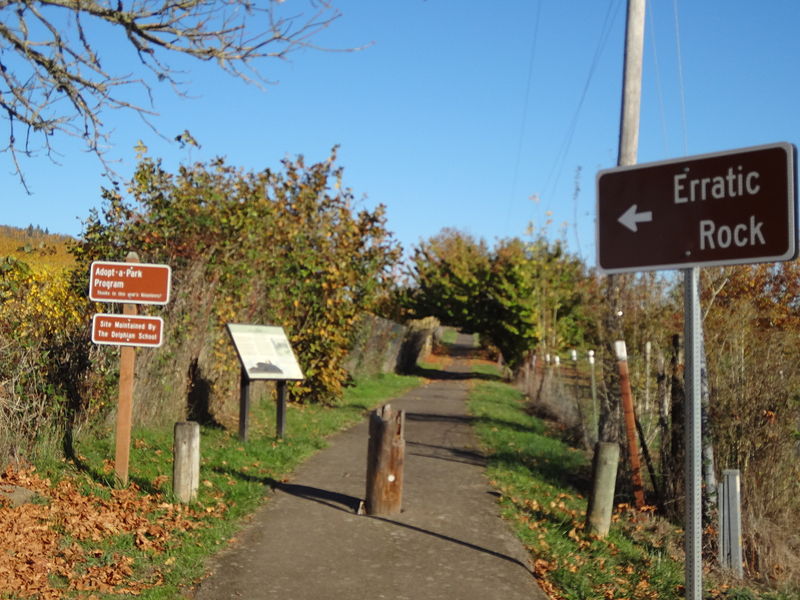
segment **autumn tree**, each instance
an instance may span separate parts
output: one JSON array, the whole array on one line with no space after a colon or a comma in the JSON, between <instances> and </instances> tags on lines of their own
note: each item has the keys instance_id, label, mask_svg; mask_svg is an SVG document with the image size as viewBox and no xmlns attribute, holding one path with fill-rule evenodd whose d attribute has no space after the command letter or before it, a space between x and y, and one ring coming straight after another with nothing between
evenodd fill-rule
<instances>
[{"instance_id":1,"label":"autumn tree","mask_svg":"<svg viewBox=\"0 0 800 600\"><path fill-rule=\"evenodd\" d=\"M797 457L800 434L800 370L797 357L800 352L800 262L775 263L708 269L704 271L702 300L704 312L711 398L709 421L720 469L739 469L742 476L744 541L746 561L751 574L775 582L800 581L800 539L792 518L800 509L796 483L800 475Z\"/></svg>"},{"instance_id":2,"label":"autumn tree","mask_svg":"<svg viewBox=\"0 0 800 600\"><path fill-rule=\"evenodd\" d=\"M481 316L477 310L477 299L487 288L490 271L489 250L485 242L458 230L445 228L438 234L419 244L413 251L411 277L413 284L407 292L406 304L419 316L435 316L445 324L458 326L477 331L481 328Z\"/></svg>"},{"instance_id":3,"label":"autumn tree","mask_svg":"<svg viewBox=\"0 0 800 600\"><path fill-rule=\"evenodd\" d=\"M307 0L305 11L277 0L255 3L245 0L38 0L2 2L0 78L4 85L0 98L0 113L8 123L8 139L3 151L9 153L24 184L19 158L42 152L51 157L56 153L53 139L58 135L82 139L88 149L102 158L110 138L102 117L110 109L123 109L147 120L153 113L152 93L165 84L180 95L187 92L182 57L210 63L234 77L256 84L269 83L261 68L265 59L284 58L294 50L313 46L313 37L340 15L327 0Z\"/></svg>"},{"instance_id":4,"label":"autumn tree","mask_svg":"<svg viewBox=\"0 0 800 600\"><path fill-rule=\"evenodd\" d=\"M582 262L566 253L558 242L552 243L542 238L526 241L516 238L501 240L490 250L484 241L452 229L446 230L419 245L412 256L411 287L407 294L407 304L417 316L433 315L446 323L480 333L501 352L506 363L513 369L520 364L526 353L546 338L553 343L576 343L583 334L580 315L581 281L584 276Z\"/></svg>"}]
</instances>

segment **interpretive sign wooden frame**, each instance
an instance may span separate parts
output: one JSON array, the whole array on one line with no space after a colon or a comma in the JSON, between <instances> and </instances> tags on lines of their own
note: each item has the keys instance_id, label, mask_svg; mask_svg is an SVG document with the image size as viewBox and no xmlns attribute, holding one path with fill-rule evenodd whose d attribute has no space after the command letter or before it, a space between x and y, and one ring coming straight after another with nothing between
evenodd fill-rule
<instances>
[{"instance_id":1,"label":"interpretive sign wooden frame","mask_svg":"<svg viewBox=\"0 0 800 600\"><path fill-rule=\"evenodd\" d=\"M285 430L286 402L286 382L290 380L303 380L304 376L283 328L276 326L228 323L227 327L241 364L239 430L239 436L242 441L247 441L249 424L250 380L274 380L277 385L277 407L276 428L277 438L283 438Z\"/></svg>"}]
</instances>

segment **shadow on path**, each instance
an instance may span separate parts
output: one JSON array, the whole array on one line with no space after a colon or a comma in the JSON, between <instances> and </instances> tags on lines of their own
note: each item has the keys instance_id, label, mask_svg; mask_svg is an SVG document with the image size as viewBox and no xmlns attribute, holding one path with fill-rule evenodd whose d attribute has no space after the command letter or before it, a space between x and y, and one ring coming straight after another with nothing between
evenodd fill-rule
<instances>
[{"instance_id":1,"label":"shadow on path","mask_svg":"<svg viewBox=\"0 0 800 600\"><path fill-rule=\"evenodd\" d=\"M409 454L420 457L467 464L484 467L487 462L485 456L479 452L465 449L458 449L437 445L427 444L410 441L406 441L407 448L419 451L411 451Z\"/></svg>"},{"instance_id":2,"label":"shadow on path","mask_svg":"<svg viewBox=\"0 0 800 600\"><path fill-rule=\"evenodd\" d=\"M517 565L524 569L529 575L531 572L530 568L518 559L512 557L481 546L480 546L442 534L431 531L405 523L382 517L375 516L370 518L387 523L416 532L431 536L438 539L474 550Z\"/></svg>"},{"instance_id":3,"label":"shadow on path","mask_svg":"<svg viewBox=\"0 0 800 600\"><path fill-rule=\"evenodd\" d=\"M342 493L326 490L315 487L303 485L278 482L276 481L272 487L285 493L296 497L320 503L337 510L344 510L351 513L357 513L362 499Z\"/></svg>"},{"instance_id":4,"label":"shadow on path","mask_svg":"<svg viewBox=\"0 0 800 600\"><path fill-rule=\"evenodd\" d=\"M314 487L302 485L275 482L274 488L296 497L319 503L334 509L353 513L357 513L361 502L360 498ZM479 552L513 563L523 568L526 572L530 573L529 567L519 560L512 557L478 545L443 534L391 519L386 517L365 515L365 517L429 536Z\"/></svg>"}]
</instances>

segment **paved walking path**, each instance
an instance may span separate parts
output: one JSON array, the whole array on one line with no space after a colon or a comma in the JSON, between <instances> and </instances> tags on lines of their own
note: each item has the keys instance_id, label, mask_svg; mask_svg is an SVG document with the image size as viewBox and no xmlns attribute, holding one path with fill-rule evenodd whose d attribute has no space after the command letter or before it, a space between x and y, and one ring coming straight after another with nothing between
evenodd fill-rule
<instances>
[{"instance_id":1,"label":"paved walking path","mask_svg":"<svg viewBox=\"0 0 800 600\"><path fill-rule=\"evenodd\" d=\"M500 518L493 493L484 476L484 461L470 427L465 404L469 377L467 361L457 358L442 377L391 402L393 408L406 410L406 445L403 513L393 518L358 516L355 511L364 495L368 430L366 421L330 439L330 446L307 461L294 474L289 483L281 484L234 544L211 562L211 575L200 584L195 600L258 599L307 600L351 599L468 600L547 600L529 570L529 555ZM467 338L460 338L455 350L465 350Z\"/></svg>"}]
</instances>

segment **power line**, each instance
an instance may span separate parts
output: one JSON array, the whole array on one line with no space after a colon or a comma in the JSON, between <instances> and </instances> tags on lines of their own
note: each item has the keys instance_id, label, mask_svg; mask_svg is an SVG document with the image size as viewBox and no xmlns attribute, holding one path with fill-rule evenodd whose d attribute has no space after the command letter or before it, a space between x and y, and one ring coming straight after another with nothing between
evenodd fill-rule
<instances>
[{"instance_id":1,"label":"power line","mask_svg":"<svg viewBox=\"0 0 800 600\"><path fill-rule=\"evenodd\" d=\"M669 153L668 133L664 97L662 89L660 67L658 56L655 22L653 16L655 0L649 0L650 9L648 9L648 18L650 23L649 34L653 51L653 57L657 95L658 99L660 119L662 131L663 149L665 156Z\"/></svg>"},{"instance_id":2,"label":"power line","mask_svg":"<svg viewBox=\"0 0 800 600\"><path fill-rule=\"evenodd\" d=\"M534 33L530 51L527 79L525 89L521 122L518 139L516 155L512 179L511 191L509 199L506 221L506 228L510 222L518 179L526 127L527 127L528 107L531 87L533 78L534 62L535 58L541 9L541 0L537 5L534 29Z\"/></svg>"},{"instance_id":3,"label":"power line","mask_svg":"<svg viewBox=\"0 0 800 600\"><path fill-rule=\"evenodd\" d=\"M683 141L683 150L684 154L688 154L688 141L685 94L680 36L680 31L678 11L677 0L673 0L673 9L676 40L676 48L678 67L682 127Z\"/></svg>"},{"instance_id":4,"label":"power line","mask_svg":"<svg viewBox=\"0 0 800 600\"><path fill-rule=\"evenodd\" d=\"M615 4L612 0L609 4L595 53L577 106L575 110L566 134L557 154L554 163L546 180L544 188L546 190L545 197L545 213L549 208L550 200L561 175L571 143L577 128L578 118L586 97L591 82L603 50L607 42L620 7L623 3L619 0Z\"/></svg>"}]
</instances>

